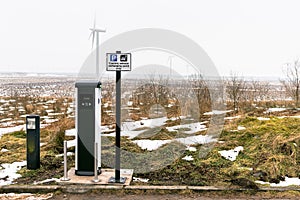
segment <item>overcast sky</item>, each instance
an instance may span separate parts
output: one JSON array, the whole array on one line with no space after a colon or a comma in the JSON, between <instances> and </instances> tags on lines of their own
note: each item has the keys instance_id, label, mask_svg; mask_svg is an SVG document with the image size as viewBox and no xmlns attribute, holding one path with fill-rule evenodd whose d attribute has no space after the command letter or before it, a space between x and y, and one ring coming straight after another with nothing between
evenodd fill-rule
<instances>
[{"instance_id":1,"label":"overcast sky","mask_svg":"<svg viewBox=\"0 0 300 200\"><path fill-rule=\"evenodd\" d=\"M106 28L107 32L101 35L101 40L104 41L123 32L141 28L160 28L172 30L185 35L199 44L208 54L215 64L221 75L228 75L231 70L247 76L281 76L283 65L300 57L300 27L299 23L300 17L300 1L296 0L168 0L84 0L80 1L72 0L0 0L0 71L53 72L78 72L82 64L91 51L91 42L88 38L90 33L89 29L93 24L93 19L96 11L97 26Z\"/></svg>"}]
</instances>

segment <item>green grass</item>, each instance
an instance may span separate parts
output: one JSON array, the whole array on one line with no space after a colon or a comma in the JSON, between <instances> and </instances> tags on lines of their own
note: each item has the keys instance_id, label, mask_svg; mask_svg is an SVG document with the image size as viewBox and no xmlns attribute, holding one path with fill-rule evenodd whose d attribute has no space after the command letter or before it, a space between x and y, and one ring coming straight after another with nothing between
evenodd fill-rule
<instances>
[{"instance_id":1,"label":"green grass","mask_svg":"<svg viewBox=\"0 0 300 200\"><path fill-rule=\"evenodd\" d=\"M233 133L227 130L223 131L220 138L222 140L227 141L223 148L232 147L239 145L244 146L244 152L238 156L237 162L243 166L252 168L256 171L262 171L266 173L268 177L263 177L261 178L268 181L271 179L276 179L281 176L286 176L297 177L300 175L300 171L298 166L300 153L297 147L300 145L300 138L299 134L300 126L300 120L293 118L285 118L281 119L277 118L272 118L268 121L261 121L251 118L246 118L239 121L237 125L242 125L246 127L246 130ZM253 178L249 174L247 178Z\"/></svg>"},{"instance_id":2,"label":"green grass","mask_svg":"<svg viewBox=\"0 0 300 200\"><path fill-rule=\"evenodd\" d=\"M14 137L19 138L26 138L26 132L22 130L20 131L16 131L12 133L11 133Z\"/></svg>"}]
</instances>

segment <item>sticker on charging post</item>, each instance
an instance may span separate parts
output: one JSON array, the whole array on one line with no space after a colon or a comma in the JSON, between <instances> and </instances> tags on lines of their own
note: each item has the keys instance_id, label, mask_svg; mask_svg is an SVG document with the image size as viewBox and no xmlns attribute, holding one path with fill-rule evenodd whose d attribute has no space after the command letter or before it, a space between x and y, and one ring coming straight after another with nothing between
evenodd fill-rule
<instances>
[{"instance_id":1,"label":"sticker on charging post","mask_svg":"<svg viewBox=\"0 0 300 200\"><path fill-rule=\"evenodd\" d=\"M89 94L80 94L79 97L79 107L83 109L93 109L94 105L94 102L93 104L94 100L93 95Z\"/></svg>"},{"instance_id":2,"label":"sticker on charging post","mask_svg":"<svg viewBox=\"0 0 300 200\"><path fill-rule=\"evenodd\" d=\"M36 129L35 120L35 118L27 118L27 129Z\"/></svg>"},{"instance_id":3,"label":"sticker on charging post","mask_svg":"<svg viewBox=\"0 0 300 200\"><path fill-rule=\"evenodd\" d=\"M106 56L106 66L107 71L131 71L131 53L107 53Z\"/></svg>"}]
</instances>

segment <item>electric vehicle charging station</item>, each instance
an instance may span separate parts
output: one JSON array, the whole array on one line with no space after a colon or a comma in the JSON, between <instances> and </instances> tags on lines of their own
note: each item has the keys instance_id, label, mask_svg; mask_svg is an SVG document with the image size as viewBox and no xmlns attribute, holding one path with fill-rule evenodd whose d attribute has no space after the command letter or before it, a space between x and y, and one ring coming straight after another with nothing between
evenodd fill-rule
<instances>
[{"instance_id":1,"label":"electric vehicle charging station","mask_svg":"<svg viewBox=\"0 0 300 200\"><path fill-rule=\"evenodd\" d=\"M101 123L101 84L99 81L91 80L85 81L79 81L75 83L76 101L76 137L75 160L75 174L81 176L91 176L95 175L94 170L95 172L95 156L97 157L97 171L99 175L101 172L101 133L100 129ZM95 154L95 143L98 143L98 152Z\"/></svg>"},{"instance_id":2,"label":"electric vehicle charging station","mask_svg":"<svg viewBox=\"0 0 300 200\"><path fill-rule=\"evenodd\" d=\"M27 163L27 169L36 169L40 168L40 116L38 115L28 115L30 116L26 116L26 145L27 153L26 151Z\"/></svg>"}]
</instances>

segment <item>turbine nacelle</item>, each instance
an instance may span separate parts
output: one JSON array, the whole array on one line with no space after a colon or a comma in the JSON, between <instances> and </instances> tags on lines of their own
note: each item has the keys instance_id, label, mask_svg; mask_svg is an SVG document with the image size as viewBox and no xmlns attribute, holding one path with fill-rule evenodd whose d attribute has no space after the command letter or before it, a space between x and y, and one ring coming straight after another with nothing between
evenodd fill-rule
<instances>
[{"instance_id":1,"label":"turbine nacelle","mask_svg":"<svg viewBox=\"0 0 300 200\"><path fill-rule=\"evenodd\" d=\"M93 32L106 32L106 29L101 29L91 28L89 29Z\"/></svg>"}]
</instances>

